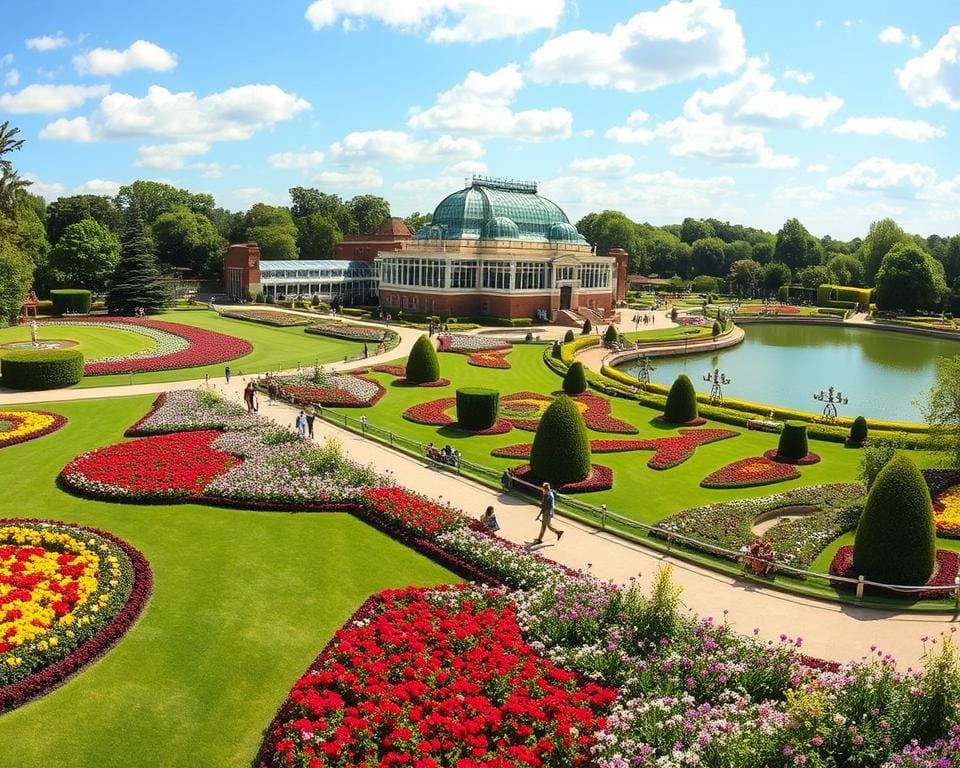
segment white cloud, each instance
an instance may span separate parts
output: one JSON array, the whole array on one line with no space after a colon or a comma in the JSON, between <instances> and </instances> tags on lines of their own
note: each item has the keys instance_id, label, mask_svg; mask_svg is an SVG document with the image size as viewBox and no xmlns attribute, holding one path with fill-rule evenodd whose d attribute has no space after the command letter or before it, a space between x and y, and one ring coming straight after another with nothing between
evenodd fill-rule
<instances>
[{"instance_id":1,"label":"white cloud","mask_svg":"<svg viewBox=\"0 0 960 768\"><path fill-rule=\"evenodd\" d=\"M824 173L829 170L829 166L824 163L815 163L807 166L805 170L812 173Z\"/></svg>"},{"instance_id":2,"label":"white cloud","mask_svg":"<svg viewBox=\"0 0 960 768\"><path fill-rule=\"evenodd\" d=\"M66 141L80 143L96 141L87 118L81 117L72 119L61 118L47 125L40 131L39 138L43 140Z\"/></svg>"},{"instance_id":3,"label":"white cloud","mask_svg":"<svg viewBox=\"0 0 960 768\"><path fill-rule=\"evenodd\" d=\"M168 71L176 67L177 57L163 48L149 41L137 40L124 50L98 48L73 58L74 68L81 74L104 75L118 75L133 70Z\"/></svg>"},{"instance_id":4,"label":"white cloud","mask_svg":"<svg viewBox=\"0 0 960 768\"><path fill-rule=\"evenodd\" d=\"M635 161L633 157L623 154L613 154L603 157L576 158L569 165L569 171L574 174L613 178L625 176L630 173L635 165Z\"/></svg>"},{"instance_id":5,"label":"white cloud","mask_svg":"<svg viewBox=\"0 0 960 768\"><path fill-rule=\"evenodd\" d=\"M564 0L422 0L314 0L307 9L305 17L315 31L334 24L343 16L343 29L348 32L353 26L354 21L375 20L394 28L414 32L429 30L427 39L436 43L479 42L487 40L518 36L540 29L553 29L564 11Z\"/></svg>"},{"instance_id":6,"label":"white cloud","mask_svg":"<svg viewBox=\"0 0 960 768\"><path fill-rule=\"evenodd\" d=\"M81 106L89 99L102 97L109 92L109 86L103 85L91 86L69 85L42 85L32 84L15 93L5 93L0 96L0 110L15 114L54 114L68 111Z\"/></svg>"},{"instance_id":7,"label":"white cloud","mask_svg":"<svg viewBox=\"0 0 960 768\"><path fill-rule=\"evenodd\" d=\"M13 87L19 84L20 80L20 73L15 67L6 72L4 76L4 85Z\"/></svg>"},{"instance_id":8,"label":"white cloud","mask_svg":"<svg viewBox=\"0 0 960 768\"><path fill-rule=\"evenodd\" d=\"M531 54L529 64L530 78L540 82L580 83L632 92L646 91L698 77L735 72L745 61L744 37L733 10L722 8L720 0L693 0L689 2L671 1L656 10L638 13L624 23L617 23L609 33L577 30L552 38Z\"/></svg>"},{"instance_id":9,"label":"white cloud","mask_svg":"<svg viewBox=\"0 0 960 768\"><path fill-rule=\"evenodd\" d=\"M830 190L877 191L896 197L913 196L919 191L932 186L937 180L937 172L930 166L919 163L900 163L888 158L870 157L844 173L828 180L827 185Z\"/></svg>"},{"instance_id":10,"label":"white cloud","mask_svg":"<svg viewBox=\"0 0 960 768\"><path fill-rule=\"evenodd\" d=\"M884 135L915 142L923 142L935 138L940 138L946 135L946 130L942 127L937 127L923 120L907 120L889 117L851 117L839 126L834 128L834 132L844 134L875 135Z\"/></svg>"},{"instance_id":11,"label":"white cloud","mask_svg":"<svg viewBox=\"0 0 960 768\"><path fill-rule=\"evenodd\" d=\"M516 64L509 64L487 75L472 70L463 82L438 95L435 104L424 111L417 107L412 109L408 123L413 128L461 133L490 137L505 137L528 141L536 141L568 138L572 130L573 116L567 109L557 107L545 110L534 109L513 112L511 105L524 83L523 76Z\"/></svg>"},{"instance_id":12,"label":"white cloud","mask_svg":"<svg viewBox=\"0 0 960 768\"><path fill-rule=\"evenodd\" d=\"M378 188L383 185L383 178L376 169L369 166L357 169L348 169L340 171L330 170L321 172L314 177L314 181L337 187L358 188L367 189Z\"/></svg>"},{"instance_id":13,"label":"white cloud","mask_svg":"<svg viewBox=\"0 0 960 768\"><path fill-rule=\"evenodd\" d=\"M51 183L40 180L39 177L29 172L25 172L23 177L31 182L29 189L30 193L42 196L48 203L63 195L65 190L64 185L56 182Z\"/></svg>"},{"instance_id":14,"label":"white cloud","mask_svg":"<svg viewBox=\"0 0 960 768\"><path fill-rule=\"evenodd\" d=\"M486 164L480 161L474 160L465 160L453 164L444 169L443 173L448 174L467 175L471 176L475 174L486 174L488 169Z\"/></svg>"},{"instance_id":15,"label":"white cloud","mask_svg":"<svg viewBox=\"0 0 960 768\"><path fill-rule=\"evenodd\" d=\"M805 72L788 67L786 67L783 74L784 79L791 80L803 85L808 84L814 80L815 76L813 72Z\"/></svg>"},{"instance_id":16,"label":"white cloud","mask_svg":"<svg viewBox=\"0 0 960 768\"><path fill-rule=\"evenodd\" d=\"M832 201L836 196L830 192L814 186L779 186L774 189L771 196L776 199L778 203L788 202L807 209L818 209L823 203Z\"/></svg>"},{"instance_id":17,"label":"white cloud","mask_svg":"<svg viewBox=\"0 0 960 768\"><path fill-rule=\"evenodd\" d=\"M323 161L325 156L323 152L319 151L313 151L311 152L288 152L271 154L268 158L268 163L271 167L281 169L306 169L320 165Z\"/></svg>"},{"instance_id":18,"label":"white cloud","mask_svg":"<svg viewBox=\"0 0 960 768\"><path fill-rule=\"evenodd\" d=\"M87 194L96 195L115 196L118 192L123 183L119 182L94 178L75 188L74 194Z\"/></svg>"},{"instance_id":19,"label":"white cloud","mask_svg":"<svg viewBox=\"0 0 960 768\"><path fill-rule=\"evenodd\" d=\"M342 140L331 145L330 152L332 158L386 158L404 165L431 162L443 158L480 159L484 153L483 145L475 139L453 137L447 134L431 143L415 139L411 134L399 131L383 130L351 132Z\"/></svg>"},{"instance_id":20,"label":"white cloud","mask_svg":"<svg viewBox=\"0 0 960 768\"><path fill-rule=\"evenodd\" d=\"M189 165L190 168L203 171L200 175L201 178L210 179L217 179L222 178L224 174L222 166L218 163L201 163L203 162Z\"/></svg>"},{"instance_id":21,"label":"white cloud","mask_svg":"<svg viewBox=\"0 0 960 768\"><path fill-rule=\"evenodd\" d=\"M922 55L907 61L904 68L896 71L899 87L909 95L916 106L930 107L936 104L943 104L952 110L960 109L960 25L950 28L940 39L933 48Z\"/></svg>"},{"instance_id":22,"label":"white cloud","mask_svg":"<svg viewBox=\"0 0 960 768\"><path fill-rule=\"evenodd\" d=\"M231 198L239 204L248 207L253 204L260 202L273 205L289 205L290 201L287 194L278 194L260 187L244 187L231 190L230 194Z\"/></svg>"},{"instance_id":23,"label":"white cloud","mask_svg":"<svg viewBox=\"0 0 960 768\"><path fill-rule=\"evenodd\" d=\"M45 35L37 37L24 39L25 44L28 49L43 52L54 50L65 46L69 44L69 39L58 32L56 35Z\"/></svg>"},{"instance_id":24,"label":"white cloud","mask_svg":"<svg viewBox=\"0 0 960 768\"><path fill-rule=\"evenodd\" d=\"M898 45L908 43L911 47L916 49L922 47L922 41L914 34L908 36L900 28L891 25L885 28L879 33L878 38L881 43Z\"/></svg>"},{"instance_id":25,"label":"white cloud","mask_svg":"<svg viewBox=\"0 0 960 768\"><path fill-rule=\"evenodd\" d=\"M139 157L134 166L158 169L180 169L184 167L184 159L188 157L203 155L210 151L210 143L195 141L187 141L168 144L141 146L138 151Z\"/></svg>"}]
</instances>

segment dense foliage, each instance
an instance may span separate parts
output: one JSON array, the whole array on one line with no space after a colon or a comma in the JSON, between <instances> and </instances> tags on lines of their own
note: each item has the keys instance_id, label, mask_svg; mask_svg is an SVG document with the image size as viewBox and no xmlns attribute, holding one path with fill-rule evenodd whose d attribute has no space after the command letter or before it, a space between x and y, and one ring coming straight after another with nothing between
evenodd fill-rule
<instances>
[{"instance_id":1,"label":"dense foliage","mask_svg":"<svg viewBox=\"0 0 960 768\"><path fill-rule=\"evenodd\" d=\"M530 464L533 474L540 479L557 485L584 480L591 472L591 451L589 439L583 418L573 401L564 394L554 400L543 413L536 431L531 451Z\"/></svg>"},{"instance_id":2,"label":"dense foliage","mask_svg":"<svg viewBox=\"0 0 960 768\"><path fill-rule=\"evenodd\" d=\"M695 420L698 416L698 407L695 390L691 381L685 374L680 374L672 385L666 400L663 417L667 421L673 423L685 423Z\"/></svg>"},{"instance_id":3,"label":"dense foliage","mask_svg":"<svg viewBox=\"0 0 960 768\"><path fill-rule=\"evenodd\" d=\"M456 411L458 425L464 429L476 431L487 429L493 426L497 419L499 404L499 392L493 389L474 387L461 388L456 391Z\"/></svg>"},{"instance_id":4,"label":"dense foliage","mask_svg":"<svg viewBox=\"0 0 960 768\"><path fill-rule=\"evenodd\" d=\"M564 392L570 395L576 395L585 391L587 387L586 375L583 364L578 361L569 366L565 374L562 385Z\"/></svg>"},{"instance_id":5,"label":"dense foliage","mask_svg":"<svg viewBox=\"0 0 960 768\"><path fill-rule=\"evenodd\" d=\"M777 453L779 457L791 461L802 459L807 455L808 451L807 425L803 422L789 421L785 423L779 439Z\"/></svg>"},{"instance_id":6,"label":"dense foliage","mask_svg":"<svg viewBox=\"0 0 960 768\"><path fill-rule=\"evenodd\" d=\"M110 313L132 315L139 307L149 312L159 312L171 303L171 296L162 281L148 231L141 217L138 201L134 198L128 217L127 227L124 234L120 261L114 274L107 300L107 306Z\"/></svg>"},{"instance_id":7,"label":"dense foliage","mask_svg":"<svg viewBox=\"0 0 960 768\"><path fill-rule=\"evenodd\" d=\"M17 390L38 390L53 389L70 386L80 381L84 371L84 357L78 349L62 349L58 350L16 350L5 353L0 361L0 372L3 385Z\"/></svg>"},{"instance_id":8,"label":"dense foliage","mask_svg":"<svg viewBox=\"0 0 960 768\"><path fill-rule=\"evenodd\" d=\"M50 292L50 297L54 314L61 315L68 314L88 314L92 304L92 295L89 290L79 289L55 289Z\"/></svg>"},{"instance_id":9,"label":"dense foliage","mask_svg":"<svg viewBox=\"0 0 960 768\"><path fill-rule=\"evenodd\" d=\"M440 369L439 360L432 339L425 335L421 335L414 344L409 355L406 366L406 380L412 383L419 384L437 381L440 377Z\"/></svg>"}]
</instances>

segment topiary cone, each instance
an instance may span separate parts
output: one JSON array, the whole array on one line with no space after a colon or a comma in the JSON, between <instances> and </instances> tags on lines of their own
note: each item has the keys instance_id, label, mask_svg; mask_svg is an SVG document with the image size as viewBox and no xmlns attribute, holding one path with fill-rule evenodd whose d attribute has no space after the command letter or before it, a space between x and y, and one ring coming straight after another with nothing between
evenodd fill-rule
<instances>
[{"instance_id":1,"label":"topiary cone","mask_svg":"<svg viewBox=\"0 0 960 768\"><path fill-rule=\"evenodd\" d=\"M796 461L805 457L809 450L808 445L807 426L804 422L787 421L779 438L777 453L778 457L792 461Z\"/></svg>"},{"instance_id":2,"label":"topiary cone","mask_svg":"<svg viewBox=\"0 0 960 768\"><path fill-rule=\"evenodd\" d=\"M433 382L440 378L440 371L439 360L431 339L426 335L421 335L412 348L406 364L406 381L417 384Z\"/></svg>"},{"instance_id":3,"label":"topiary cone","mask_svg":"<svg viewBox=\"0 0 960 768\"><path fill-rule=\"evenodd\" d=\"M611 344L616 343L619 339L619 332L616 327L610 324L605 331L604 340L607 344Z\"/></svg>"},{"instance_id":4,"label":"topiary cone","mask_svg":"<svg viewBox=\"0 0 960 768\"><path fill-rule=\"evenodd\" d=\"M853 445L861 445L866 442L868 435L868 425L865 417L861 415L855 418L852 424L848 440L848 444Z\"/></svg>"},{"instance_id":5,"label":"topiary cone","mask_svg":"<svg viewBox=\"0 0 960 768\"><path fill-rule=\"evenodd\" d=\"M574 333L572 329L569 329L565 332L563 342L568 343L574 341Z\"/></svg>"},{"instance_id":6,"label":"topiary cone","mask_svg":"<svg viewBox=\"0 0 960 768\"><path fill-rule=\"evenodd\" d=\"M588 317L584 322L582 329L582 335L586 335L592 333L592 323Z\"/></svg>"},{"instance_id":7,"label":"topiary cone","mask_svg":"<svg viewBox=\"0 0 960 768\"><path fill-rule=\"evenodd\" d=\"M533 440L530 463L532 474L540 479L557 485L584 480L589 476L591 469L591 452L589 439L583 417L572 400L564 395L560 395L548 406L541 419Z\"/></svg>"},{"instance_id":8,"label":"topiary cone","mask_svg":"<svg viewBox=\"0 0 960 768\"><path fill-rule=\"evenodd\" d=\"M854 572L868 580L890 584L917 585L925 584L933 573L936 556L936 537L931 498L928 487L920 471L907 455L895 455L879 473L870 490L855 536L853 559Z\"/></svg>"},{"instance_id":9,"label":"topiary cone","mask_svg":"<svg viewBox=\"0 0 960 768\"><path fill-rule=\"evenodd\" d=\"M685 423L698 418L698 408L695 390L689 378L685 374L680 374L671 387L666 402L663 416L664 420L673 423Z\"/></svg>"},{"instance_id":10,"label":"topiary cone","mask_svg":"<svg viewBox=\"0 0 960 768\"><path fill-rule=\"evenodd\" d=\"M580 394L587 389L587 385L584 367L581 362L577 361L570 365L564 377L562 386L565 393L572 395Z\"/></svg>"}]
</instances>

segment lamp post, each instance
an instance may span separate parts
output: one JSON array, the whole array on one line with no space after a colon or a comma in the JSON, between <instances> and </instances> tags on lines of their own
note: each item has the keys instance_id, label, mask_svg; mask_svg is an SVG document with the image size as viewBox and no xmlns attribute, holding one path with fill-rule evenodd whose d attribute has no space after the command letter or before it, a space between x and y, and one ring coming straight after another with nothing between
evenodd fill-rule
<instances>
[{"instance_id":1,"label":"lamp post","mask_svg":"<svg viewBox=\"0 0 960 768\"><path fill-rule=\"evenodd\" d=\"M822 390L818 393L813 393L813 399L825 403L822 414L823 420L829 422L835 422L838 416L836 405L848 405L848 398L842 395L841 391L830 385L826 391Z\"/></svg>"},{"instance_id":2,"label":"lamp post","mask_svg":"<svg viewBox=\"0 0 960 768\"><path fill-rule=\"evenodd\" d=\"M650 382L650 372L656 369L655 368L647 355L643 354L637 360L638 369L637 376L641 389L645 390Z\"/></svg>"},{"instance_id":3,"label":"lamp post","mask_svg":"<svg viewBox=\"0 0 960 768\"><path fill-rule=\"evenodd\" d=\"M703 380L711 383L710 404L722 404L723 400L722 386L732 384L732 380L715 368L713 372L709 372L703 375Z\"/></svg>"}]
</instances>

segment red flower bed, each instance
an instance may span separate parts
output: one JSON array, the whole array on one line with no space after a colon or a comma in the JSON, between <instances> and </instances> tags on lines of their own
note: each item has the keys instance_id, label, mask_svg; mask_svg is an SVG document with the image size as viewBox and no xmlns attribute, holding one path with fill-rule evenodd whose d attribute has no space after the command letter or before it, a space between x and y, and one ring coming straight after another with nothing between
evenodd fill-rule
<instances>
[{"instance_id":1,"label":"red flower bed","mask_svg":"<svg viewBox=\"0 0 960 768\"><path fill-rule=\"evenodd\" d=\"M461 524L460 516L450 506L441 506L430 500L400 487L379 487L363 490L363 498L370 511L383 516L407 529L424 536L432 536Z\"/></svg>"},{"instance_id":2,"label":"red flower bed","mask_svg":"<svg viewBox=\"0 0 960 768\"><path fill-rule=\"evenodd\" d=\"M421 424L435 426L446 426L451 425L456 421L445 412L456 405L456 398L442 398L435 400L417 404L406 409L402 415L407 420Z\"/></svg>"},{"instance_id":3,"label":"red flower bed","mask_svg":"<svg viewBox=\"0 0 960 768\"><path fill-rule=\"evenodd\" d=\"M662 416L656 417L655 421L665 424L669 424L674 426L687 427L694 427L701 426L707 423L706 419L699 416L687 422L680 423L669 421Z\"/></svg>"},{"instance_id":4,"label":"red flower bed","mask_svg":"<svg viewBox=\"0 0 960 768\"><path fill-rule=\"evenodd\" d=\"M212 430L191 432L183 432L147 437L91 451L71 461L61 472L60 481L69 488L83 494L117 499L132 498L143 500L188 498L198 496L212 479L226 471L238 461L235 457L210 447L210 443L222 433Z\"/></svg>"},{"instance_id":5,"label":"red flower bed","mask_svg":"<svg viewBox=\"0 0 960 768\"><path fill-rule=\"evenodd\" d=\"M591 464L591 473L585 480L555 486L554 490L563 493L582 493L607 490L613 488L613 472L610 468L596 464ZM543 480L534 475L529 465L523 465L511 470L515 478L520 481L531 485L540 486Z\"/></svg>"},{"instance_id":6,"label":"red flower bed","mask_svg":"<svg viewBox=\"0 0 960 768\"><path fill-rule=\"evenodd\" d=\"M406 367L403 365L393 365L383 364L373 366L371 370L384 373L397 377L405 377L406 373Z\"/></svg>"},{"instance_id":7,"label":"red flower bed","mask_svg":"<svg viewBox=\"0 0 960 768\"><path fill-rule=\"evenodd\" d=\"M586 426L595 431L614 433L634 434L639 430L633 425L613 417L610 413L611 405L608 399L586 392L575 396L574 400L586 406L583 416Z\"/></svg>"},{"instance_id":8,"label":"red flower bed","mask_svg":"<svg viewBox=\"0 0 960 768\"><path fill-rule=\"evenodd\" d=\"M254 347L246 340L188 325L140 318L110 317L103 318L102 322L152 328L178 336L186 340L190 345L187 349L160 356L86 363L84 372L87 376L137 373L193 367L228 361L250 354ZM97 322L97 318L84 317L83 323Z\"/></svg>"},{"instance_id":9,"label":"red flower bed","mask_svg":"<svg viewBox=\"0 0 960 768\"><path fill-rule=\"evenodd\" d=\"M748 458L733 462L712 473L701 481L701 487L710 488L734 488L758 486L775 483L800 477L800 473L793 465L773 462L764 456Z\"/></svg>"},{"instance_id":10,"label":"red flower bed","mask_svg":"<svg viewBox=\"0 0 960 768\"><path fill-rule=\"evenodd\" d=\"M937 549L934 573L924 586L929 587L953 587L955 578L960 572L960 553L947 550ZM853 567L853 546L845 545L838 549L831 562L829 571L831 575L857 579L858 575ZM915 591L908 593L866 585L865 592L872 594L899 597L914 597L918 599L943 599L952 597L952 590L934 589ZM831 581L831 585L838 589L853 591L857 585L845 582Z\"/></svg>"},{"instance_id":11,"label":"red flower bed","mask_svg":"<svg viewBox=\"0 0 960 768\"><path fill-rule=\"evenodd\" d=\"M594 734L605 725L603 716L616 694L591 682L581 686L575 675L538 656L523 639L511 604L500 605L498 600L449 599L443 607L430 601L422 588L387 591L369 600L346 627L338 632L291 691L290 697L269 728L258 762L262 768L345 768L349 766L409 766L413 768L541 766L547 768L588 764Z\"/></svg>"},{"instance_id":12,"label":"red flower bed","mask_svg":"<svg viewBox=\"0 0 960 768\"><path fill-rule=\"evenodd\" d=\"M772 449L767 451L763 454L765 458L775 462L802 466L807 465L812 465L820 462L821 458L817 453L810 452L800 459L788 459L784 457L780 457L776 449Z\"/></svg>"},{"instance_id":13,"label":"red flower bed","mask_svg":"<svg viewBox=\"0 0 960 768\"><path fill-rule=\"evenodd\" d=\"M523 443L521 444L516 444L493 449L490 453L491 456L505 458L529 459L532 448L532 443Z\"/></svg>"},{"instance_id":14,"label":"red flower bed","mask_svg":"<svg viewBox=\"0 0 960 768\"><path fill-rule=\"evenodd\" d=\"M47 435L58 430L67 423L67 419L61 415L46 411L37 410L29 411L0 411L0 421L10 424L7 429L0 431L0 448L18 444Z\"/></svg>"},{"instance_id":15,"label":"red flower bed","mask_svg":"<svg viewBox=\"0 0 960 768\"><path fill-rule=\"evenodd\" d=\"M498 369L510 369L511 365L502 353L487 351L469 353L468 358L468 364L479 367Z\"/></svg>"},{"instance_id":16,"label":"red flower bed","mask_svg":"<svg viewBox=\"0 0 960 768\"><path fill-rule=\"evenodd\" d=\"M348 389L344 388L324 388L316 386L284 386L281 394L294 402L318 404L322 406L335 407L369 407L375 405L386 393L385 388L377 382L367 379L361 380L376 386L376 392L370 399L364 399Z\"/></svg>"}]
</instances>

